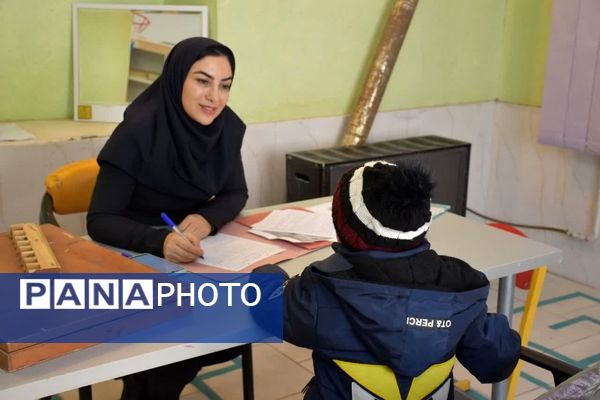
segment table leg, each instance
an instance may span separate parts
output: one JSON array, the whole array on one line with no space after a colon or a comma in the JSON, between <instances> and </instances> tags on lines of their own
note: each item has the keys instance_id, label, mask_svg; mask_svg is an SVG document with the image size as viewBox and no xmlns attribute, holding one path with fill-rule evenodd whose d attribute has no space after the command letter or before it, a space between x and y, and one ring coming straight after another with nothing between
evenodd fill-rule
<instances>
[{"instance_id":1,"label":"table leg","mask_svg":"<svg viewBox=\"0 0 600 400\"><path fill-rule=\"evenodd\" d=\"M516 275L513 274L503 278L500 278L499 282L498 301L497 312L506 315L510 326L512 322L513 309ZM508 379L505 380L492 385L492 400L503 400L507 399L508 389Z\"/></svg>"}]
</instances>

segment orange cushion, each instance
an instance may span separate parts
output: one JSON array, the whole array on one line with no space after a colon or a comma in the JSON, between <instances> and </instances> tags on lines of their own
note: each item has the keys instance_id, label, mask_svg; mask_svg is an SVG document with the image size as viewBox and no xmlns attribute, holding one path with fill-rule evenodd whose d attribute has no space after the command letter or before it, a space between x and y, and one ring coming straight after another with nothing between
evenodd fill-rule
<instances>
[{"instance_id":1,"label":"orange cushion","mask_svg":"<svg viewBox=\"0 0 600 400\"><path fill-rule=\"evenodd\" d=\"M46 190L52 198L54 211L59 214L67 214L87 211L90 203L97 176L99 171L99 167L95 159L85 159L68 164L59 168L48 175L45 180Z\"/></svg>"}]
</instances>

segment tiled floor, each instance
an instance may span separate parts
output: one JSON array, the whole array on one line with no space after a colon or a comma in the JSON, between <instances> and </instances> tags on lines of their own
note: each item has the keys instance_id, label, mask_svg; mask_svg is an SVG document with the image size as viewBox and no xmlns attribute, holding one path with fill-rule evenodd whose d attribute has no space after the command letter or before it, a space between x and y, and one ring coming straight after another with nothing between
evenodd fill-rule
<instances>
[{"instance_id":1,"label":"tiled floor","mask_svg":"<svg viewBox=\"0 0 600 400\"><path fill-rule=\"evenodd\" d=\"M531 347L578 366L585 367L600 361L600 291L548 273L545 283L530 342ZM310 351L284 343L280 344L258 344L253 346L255 388L255 399L260 400L293 400L302 398L301 390L312 375ZM202 370L192 385L187 386L181 398L185 400L229 400L242 399L241 371L238 363L231 362ZM516 400L534 399L553 386L550 373L529 365L524 365L517 389ZM476 399L489 399L491 391L490 385L482 385L459 364L455 369L456 379L469 379L471 386L470 395ZM120 398L121 382L115 380L93 385L93 400L111 400ZM517 288L513 326L519 326L523 305L527 295L526 291ZM497 285L494 281L488 304L491 310L495 309ZM62 400L76 400L77 396L75 390L59 395Z\"/></svg>"}]
</instances>

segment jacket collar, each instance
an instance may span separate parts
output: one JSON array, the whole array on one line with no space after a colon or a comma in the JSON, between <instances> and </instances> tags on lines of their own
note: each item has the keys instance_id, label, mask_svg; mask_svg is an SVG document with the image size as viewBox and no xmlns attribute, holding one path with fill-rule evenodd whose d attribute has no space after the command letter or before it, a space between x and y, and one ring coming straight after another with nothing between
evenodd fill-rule
<instances>
[{"instance_id":1,"label":"jacket collar","mask_svg":"<svg viewBox=\"0 0 600 400\"><path fill-rule=\"evenodd\" d=\"M376 250L353 251L348 249L339 243L333 243L332 247L335 252L347 258L373 258L382 260L403 258L410 257L423 252L429 250L431 246L429 242L425 239L421 245L413 249L400 252L388 252Z\"/></svg>"}]
</instances>

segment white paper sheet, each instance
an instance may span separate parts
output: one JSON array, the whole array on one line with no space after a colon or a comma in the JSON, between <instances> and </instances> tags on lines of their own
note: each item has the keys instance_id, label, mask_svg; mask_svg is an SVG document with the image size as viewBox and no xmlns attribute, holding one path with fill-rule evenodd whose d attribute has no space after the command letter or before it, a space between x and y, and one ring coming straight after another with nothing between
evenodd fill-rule
<instances>
[{"instance_id":1,"label":"white paper sheet","mask_svg":"<svg viewBox=\"0 0 600 400\"><path fill-rule=\"evenodd\" d=\"M253 225L252 228L269 233L290 233L302 235L307 235L325 240L335 240L336 235L332 220L331 215L326 213L315 213L290 209L284 210L274 210L266 217L261 221Z\"/></svg>"},{"instance_id":2,"label":"white paper sheet","mask_svg":"<svg viewBox=\"0 0 600 400\"><path fill-rule=\"evenodd\" d=\"M201 241L201 245L204 252L204 258L198 258L195 262L207 265L234 271L239 271L262 259L266 258L285 250L279 246L267 244L226 234L220 233L214 236L209 236Z\"/></svg>"},{"instance_id":3,"label":"white paper sheet","mask_svg":"<svg viewBox=\"0 0 600 400\"><path fill-rule=\"evenodd\" d=\"M262 237L270 240L274 240L278 239L287 241L291 243L311 243L325 240L320 237L290 233L269 232L253 229L249 229L248 232ZM328 241L333 241L332 239Z\"/></svg>"},{"instance_id":4,"label":"white paper sheet","mask_svg":"<svg viewBox=\"0 0 600 400\"><path fill-rule=\"evenodd\" d=\"M4 123L0 125L0 141L7 141L28 140L35 139L35 136L29 132L21 128L13 123Z\"/></svg>"},{"instance_id":5,"label":"white paper sheet","mask_svg":"<svg viewBox=\"0 0 600 400\"><path fill-rule=\"evenodd\" d=\"M332 205L331 201L323 203L314 206L308 207L305 209L315 213L322 213L327 214L331 217L332 209Z\"/></svg>"}]
</instances>

